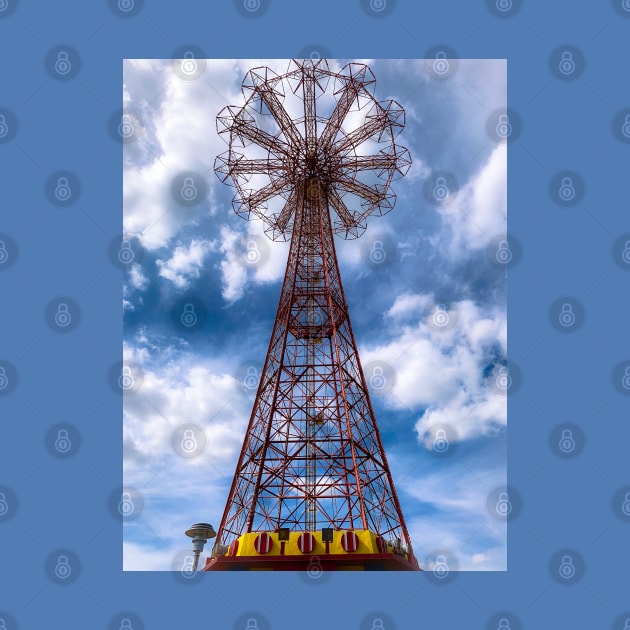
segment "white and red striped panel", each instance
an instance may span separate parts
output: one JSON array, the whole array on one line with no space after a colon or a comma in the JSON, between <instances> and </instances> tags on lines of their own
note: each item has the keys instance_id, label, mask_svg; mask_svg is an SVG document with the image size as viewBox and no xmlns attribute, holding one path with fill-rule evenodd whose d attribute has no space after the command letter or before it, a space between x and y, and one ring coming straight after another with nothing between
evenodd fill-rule
<instances>
[{"instance_id":1,"label":"white and red striped panel","mask_svg":"<svg viewBox=\"0 0 630 630\"><path fill-rule=\"evenodd\" d=\"M341 544L343 549L347 552L352 552L356 551L359 545L359 537L353 532L347 532L342 535L341 540Z\"/></svg>"},{"instance_id":2,"label":"white and red striped panel","mask_svg":"<svg viewBox=\"0 0 630 630\"><path fill-rule=\"evenodd\" d=\"M255 550L260 554L264 554L268 553L271 549L273 545L273 541L271 537L268 533L262 533L256 537L254 544Z\"/></svg>"},{"instance_id":3,"label":"white and red striped panel","mask_svg":"<svg viewBox=\"0 0 630 630\"><path fill-rule=\"evenodd\" d=\"M235 556L237 553L238 548L239 544L239 540L238 539L233 541L230 545L228 549L227 556Z\"/></svg>"},{"instance_id":4,"label":"white and red striped panel","mask_svg":"<svg viewBox=\"0 0 630 630\"><path fill-rule=\"evenodd\" d=\"M316 542L315 538L312 534L308 533L302 533L298 538L298 546L299 550L303 553L312 553L315 547Z\"/></svg>"}]
</instances>

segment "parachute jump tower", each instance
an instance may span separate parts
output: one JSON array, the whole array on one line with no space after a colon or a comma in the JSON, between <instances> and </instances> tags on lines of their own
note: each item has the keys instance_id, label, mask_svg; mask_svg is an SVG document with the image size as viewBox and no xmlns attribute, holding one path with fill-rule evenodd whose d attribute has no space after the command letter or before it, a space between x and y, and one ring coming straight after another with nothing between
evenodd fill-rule
<instances>
[{"instance_id":1,"label":"parachute jump tower","mask_svg":"<svg viewBox=\"0 0 630 630\"><path fill-rule=\"evenodd\" d=\"M292 60L286 73L279 76L266 66L249 70L242 84L245 105L225 107L217 117L218 132L227 140L228 150L216 158L215 171L220 180L235 186L233 205L238 216L262 219L269 238L291 242L277 313L251 416L213 551L202 570L419 570L389 469L357 351L339 271L333 235L357 239L365 230L367 216L389 213L396 200L389 183L406 173L411 163L409 152L394 141L404 124L404 109L394 100L378 102L373 95L375 78L367 65L351 63L335 73L325 60Z\"/></svg>"}]
</instances>

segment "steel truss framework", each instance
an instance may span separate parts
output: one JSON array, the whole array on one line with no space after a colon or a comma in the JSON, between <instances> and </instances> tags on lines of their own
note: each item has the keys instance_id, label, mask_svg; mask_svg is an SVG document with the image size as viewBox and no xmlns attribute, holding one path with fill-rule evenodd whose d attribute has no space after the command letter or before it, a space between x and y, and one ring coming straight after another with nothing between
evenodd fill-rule
<instances>
[{"instance_id":1,"label":"steel truss framework","mask_svg":"<svg viewBox=\"0 0 630 630\"><path fill-rule=\"evenodd\" d=\"M350 63L339 72L331 71L326 61L292 61L286 74L278 75L265 67L252 69L243 80L244 107L226 107L217 117L218 130L227 140L229 149L216 159L215 170L221 180L235 185L234 208L241 217L263 219L268 236L275 240L292 240L276 318L250 421L216 541L224 546L248 531L276 531L282 527L309 532L324 527L339 529L369 529L386 538L396 539L411 549L411 543L396 494L359 359L337 263L333 234L355 239L364 231L367 216L384 214L393 208L395 197L388 187L394 178L405 174L411 163L408 151L396 144L395 137L404 125L404 109L394 101L378 102L373 95L375 79L367 65ZM318 108L327 108L327 116L318 115Z\"/></svg>"}]
</instances>

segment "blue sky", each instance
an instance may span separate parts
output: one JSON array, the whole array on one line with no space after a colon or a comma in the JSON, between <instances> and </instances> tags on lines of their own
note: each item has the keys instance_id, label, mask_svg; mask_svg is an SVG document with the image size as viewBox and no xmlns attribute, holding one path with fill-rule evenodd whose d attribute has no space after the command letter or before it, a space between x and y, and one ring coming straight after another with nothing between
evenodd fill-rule
<instances>
[{"instance_id":1,"label":"blue sky","mask_svg":"<svg viewBox=\"0 0 630 630\"><path fill-rule=\"evenodd\" d=\"M407 123L398 141L409 149L414 162L407 176L392 185L399 198L391 214L369 219L367 231L360 240L335 242L353 328L368 381L373 366L384 365L388 384L379 392L372 390L372 401L406 522L419 560L439 548L448 549L464 570L506 570L506 525L488 512L487 503L506 482L506 397L493 385L507 354L506 273L492 258L506 230L507 145L491 131L498 112L506 107L507 71L505 60L457 60L448 76L436 76L423 60L363 60L375 73L377 99L396 98L406 111ZM208 521L218 528L255 393L245 385L245 375L260 368L267 350L289 246L267 240L260 221L245 222L231 210L232 189L220 183L213 173L214 158L227 147L216 131L216 114L226 105L242 105L241 81L247 70L264 64L285 73L289 61L249 60L196 61L194 72L187 73L173 60L125 60L123 103L135 128L133 141L124 144L124 233L136 255L124 279L124 356L142 375L142 387L124 398L124 483L142 494L145 505L139 518L124 523L124 566L126 570L168 570L191 546L183 531L194 522ZM183 426L198 426L199 452L187 457L175 446ZM178 192L191 176L198 194L193 204L184 204ZM446 457L437 457L433 445L444 429L452 445ZM442 175L451 191L445 202L437 203L431 192ZM259 265L243 264L243 256L253 241L261 254ZM372 264L369 254L378 240L385 245L385 263ZM197 320L193 327L181 325L181 313L191 303ZM443 305L450 324L441 328L433 323L437 305ZM332 69L342 68L345 61L329 61Z\"/></svg>"}]
</instances>

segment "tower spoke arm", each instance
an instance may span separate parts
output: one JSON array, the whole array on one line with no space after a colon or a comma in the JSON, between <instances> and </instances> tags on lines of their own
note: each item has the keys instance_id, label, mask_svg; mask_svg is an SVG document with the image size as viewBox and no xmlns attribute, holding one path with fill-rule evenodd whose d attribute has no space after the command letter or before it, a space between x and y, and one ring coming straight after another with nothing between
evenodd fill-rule
<instances>
[{"instance_id":1,"label":"tower spoke arm","mask_svg":"<svg viewBox=\"0 0 630 630\"><path fill-rule=\"evenodd\" d=\"M332 113L325 126L320 138L320 143L323 148L327 148L334 140L353 103L357 96L357 89L352 82L348 82Z\"/></svg>"},{"instance_id":2,"label":"tower spoke arm","mask_svg":"<svg viewBox=\"0 0 630 630\"><path fill-rule=\"evenodd\" d=\"M300 145L302 140L298 130L281 103L276 94L272 89L266 89L260 88L260 95L272 114L282 132L292 146L296 148Z\"/></svg>"},{"instance_id":3,"label":"tower spoke arm","mask_svg":"<svg viewBox=\"0 0 630 630\"><path fill-rule=\"evenodd\" d=\"M337 192L334 188L329 188L328 195L329 199L335 211L345 226L349 228L355 223L352 215L343 201Z\"/></svg>"},{"instance_id":4,"label":"tower spoke arm","mask_svg":"<svg viewBox=\"0 0 630 630\"><path fill-rule=\"evenodd\" d=\"M338 154L343 154L352 149L356 149L361 144L375 135L384 131L388 126L389 121L386 115L381 115L370 119L362 125L348 134L333 145L334 151Z\"/></svg>"},{"instance_id":5,"label":"tower spoke arm","mask_svg":"<svg viewBox=\"0 0 630 630\"><path fill-rule=\"evenodd\" d=\"M351 193L353 193L363 198L371 204L376 206L383 199L383 195L373 188L361 182L344 176L340 176L335 183L336 187Z\"/></svg>"},{"instance_id":6,"label":"tower spoke arm","mask_svg":"<svg viewBox=\"0 0 630 630\"><path fill-rule=\"evenodd\" d=\"M233 130L234 133L243 137L279 156L286 155L290 152L287 144L279 138L273 136L257 127L253 122L235 118Z\"/></svg>"},{"instance_id":7,"label":"tower spoke arm","mask_svg":"<svg viewBox=\"0 0 630 630\"><path fill-rule=\"evenodd\" d=\"M243 174L267 174L273 172L279 172L284 169L284 165L282 161L278 159L245 159L243 158L236 161L230 168L230 174L242 175Z\"/></svg>"},{"instance_id":8,"label":"tower spoke arm","mask_svg":"<svg viewBox=\"0 0 630 630\"><path fill-rule=\"evenodd\" d=\"M292 215L296 210L296 203L298 199L298 194L296 189L294 188L291 193L282 210L276 222L277 226L281 231L285 229Z\"/></svg>"},{"instance_id":9,"label":"tower spoke arm","mask_svg":"<svg viewBox=\"0 0 630 630\"><path fill-rule=\"evenodd\" d=\"M359 171L370 170L393 170L396 166L396 161L395 157L387 155L377 155L375 156L348 156L341 160L340 167L345 170L355 170Z\"/></svg>"},{"instance_id":10,"label":"tower spoke arm","mask_svg":"<svg viewBox=\"0 0 630 630\"><path fill-rule=\"evenodd\" d=\"M247 203L252 209L258 206L274 196L281 193L292 182L286 177L284 177L275 182L270 183L257 191L246 196Z\"/></svg>"},{"instance_id":11,"label":"tower spoke arm","mask_svg":"<svg viewBox=\"0 0 630 630\"><path fill-rule=\"evenodd\" d=\"M317 129L316 112L315 89L315 79L311 71L305 74L303 84L304 98L303 100L305 121L304 119L306 142L306 152L308 156L310 152L315 152L317 142Z\"/></svg>"}]
</instances>

